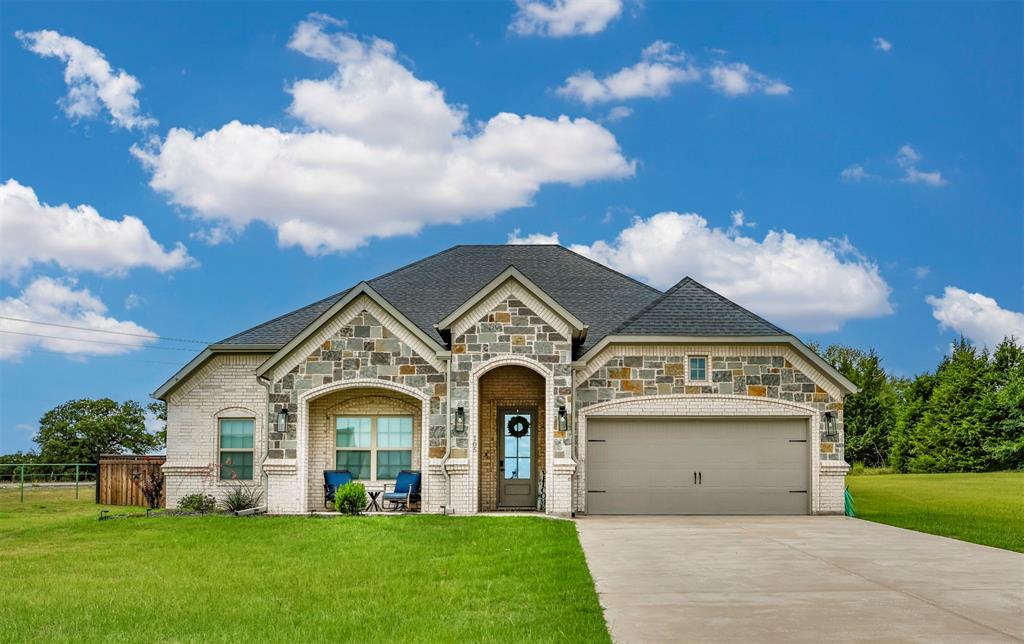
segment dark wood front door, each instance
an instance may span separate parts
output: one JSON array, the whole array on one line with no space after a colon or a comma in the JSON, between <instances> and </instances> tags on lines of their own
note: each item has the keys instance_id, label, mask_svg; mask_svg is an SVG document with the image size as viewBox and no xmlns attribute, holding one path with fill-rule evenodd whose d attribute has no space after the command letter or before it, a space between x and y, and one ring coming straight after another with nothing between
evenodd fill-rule
<instances>
[{"instance_id":1,"label":"dark wood front door","mask_svg":"<svg viewBox=\"0 0 1024 644\"><path fill-rule=\"evenodd\" d=\"M538 429L536 426L537 414L536 408L499 408L497 413L498 455L498 506L505 508L533 508L536 504L537 485L536 476L536 445Z\"/></svg>"}]
</instances>

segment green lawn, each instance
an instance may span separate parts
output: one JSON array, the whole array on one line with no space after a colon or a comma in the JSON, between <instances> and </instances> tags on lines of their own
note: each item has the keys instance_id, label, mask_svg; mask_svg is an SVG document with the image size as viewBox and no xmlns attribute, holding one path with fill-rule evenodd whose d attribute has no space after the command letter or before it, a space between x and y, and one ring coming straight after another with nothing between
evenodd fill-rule
<instances>
[{"instance_id":1,"label":"green lawn","mask_svg":"<svg viewBox=\"0 0 1024 644\"><path fill-rule=\"evenodd\" d=\"M72 492L30 491L23 506L15 491L0 490L0 641L288 641L296 644L309 641L609 641L602 615L573 523L539 518L406 516L315 519L300 517L171 517L97 521L99 507L86 500L74 501Z\"/></svg>"},{"instance_id":2,"label":"green lawn","mask_svg":"<svg viewBox=\"0 0 1024 644\"><path fill-rule=\"evenodd\" d=\"M857 516L864 519L1024 553L1024 472L995 472L991 473L911 474L853 476L847 477L847 484L853 496Z\"/></svg>"}]
</instances>

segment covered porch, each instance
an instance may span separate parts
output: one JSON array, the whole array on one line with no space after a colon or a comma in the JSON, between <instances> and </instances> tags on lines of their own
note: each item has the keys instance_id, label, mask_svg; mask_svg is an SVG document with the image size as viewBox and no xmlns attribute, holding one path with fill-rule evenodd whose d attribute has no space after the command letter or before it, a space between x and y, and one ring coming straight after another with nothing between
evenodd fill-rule
<instances>
[{"instance_id":1,"label":"covered porch","mask_svg":"<svg viewBox=\"0 0 1024 644\"><path fill-rule=\"evenodd\" d=\"M374 379L329 384L307 392L299 399L297 479L300 485L298 504L301 512L334 512L325 495L325 472L348 471L351 479L364 485L368 494L368 502L377 501L370 509L387 509L389 505L379 493L393 491L400 472L421 472L427 460L428 441L424 428L429 426L429 400L415 389L390 381ZM426 498L426 477L422 475L420 496Z\"/></svg>"}]
</instances>

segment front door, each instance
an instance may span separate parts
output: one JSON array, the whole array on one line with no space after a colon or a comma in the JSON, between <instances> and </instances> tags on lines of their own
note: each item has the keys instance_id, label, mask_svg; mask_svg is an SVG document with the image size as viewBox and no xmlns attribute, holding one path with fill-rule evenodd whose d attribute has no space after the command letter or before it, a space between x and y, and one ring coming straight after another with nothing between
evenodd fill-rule
<instances>
[{"instance_id":1,"label":"front door","mask_svg":"<svg viewBox=\"0 0 1024 644\"><path fill-rule=\"evenodd\" d=\"M536 409L507 408L499 409L497 414L499 443L498 488L498 507L509 508L534 508L536 504L536 479L535 444L537 431L536 424Z\"/></svg>"}]
</instances>

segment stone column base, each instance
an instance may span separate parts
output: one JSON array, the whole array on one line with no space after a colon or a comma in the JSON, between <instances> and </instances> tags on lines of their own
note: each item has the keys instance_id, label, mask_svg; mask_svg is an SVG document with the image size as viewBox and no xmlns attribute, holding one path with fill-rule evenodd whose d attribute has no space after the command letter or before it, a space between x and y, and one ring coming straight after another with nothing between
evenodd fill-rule
<instances>
[{"instance_id":1,"label":"stone column base","mask_svg":"<svg viewBox=\"0 0 1024 644\"><path fill-rule=\"evenodd\" d=\"M304 513L307 509L300 507L300 490L297 469L297 461L288 459L268 459L263 466L263 471L267 476L266 504L268 514L297 514Z\"/></svg>"}]
</instances>

